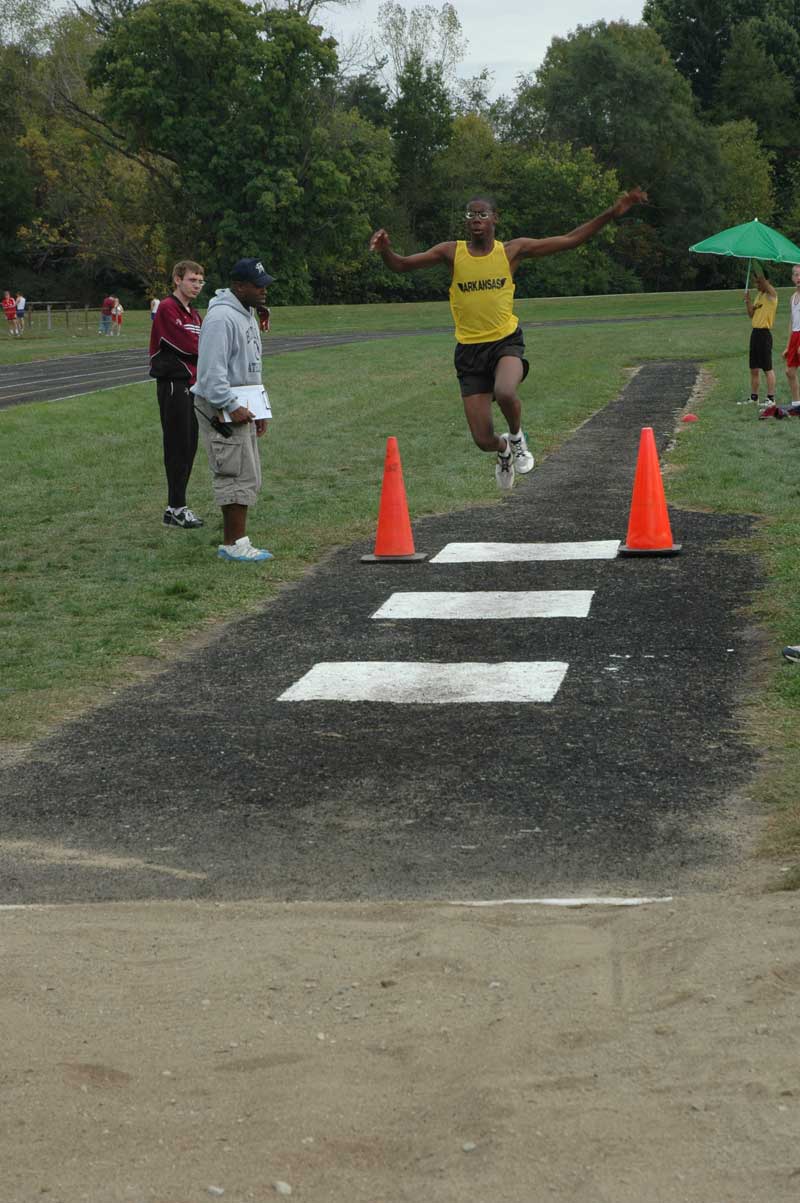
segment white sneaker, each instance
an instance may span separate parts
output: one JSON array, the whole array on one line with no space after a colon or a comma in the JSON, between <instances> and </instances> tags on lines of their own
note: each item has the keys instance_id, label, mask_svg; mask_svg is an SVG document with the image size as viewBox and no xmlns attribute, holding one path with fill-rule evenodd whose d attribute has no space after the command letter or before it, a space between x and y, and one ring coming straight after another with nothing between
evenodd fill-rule
<instances>
[{"instance_id":1,"label":"white sneaker","mask_svg":"<svg viewBox=\"0 0 800 1203\"><path fill-rule=\"evenodd\" d=\"M502 437L506 438L513 457L515 470L518 474L526 474L534 468L534 458L529 450L524 432L520 431L518 436L511 436L507 433Z\"/></svg>"},{"instance_id":2,"label":"white sneaker","mask_svg":"<svg viewBox=\"0 0 800 1203\"><path fill-rule=\"evenodd\" d=\"M510 443L504 453L498 452L495 473L496 481L499 488L504 491L510 491L513 487L515 474L514 461L514 457L510 449Z\"/></svg>"},{"instance_id":3,"label":"white sneaker","mask_svg":"<svg viewBox=\"0 0 800 1203\"><path fill-rule=\"evenodd\" d=\"M248 536L243 536L232 545L219 545L217 556L226 560L242 562L264 561L273 558L272 554L268 551L253 547Z\"/></svg>"}]
</instances>

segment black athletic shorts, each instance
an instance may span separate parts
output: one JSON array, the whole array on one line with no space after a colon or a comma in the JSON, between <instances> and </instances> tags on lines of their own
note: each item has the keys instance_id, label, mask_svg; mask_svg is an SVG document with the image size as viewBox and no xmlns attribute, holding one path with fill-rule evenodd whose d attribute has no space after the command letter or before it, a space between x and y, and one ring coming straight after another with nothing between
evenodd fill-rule
<instances>
[{"instance_id":1,"label":"black athletic shorts","mask_svg":"<svg viewBox=\"0 0 800 1203\"><path fill-rule=\"evenodd\" d=\"M457 343L454 355L454 364L460 386L462 397L486 393L493 394L495 374L499 360L504 357L515 357L521 359L523 366L523 380L528 375L529 363L524 357L525 347L521 329L519 326L516 331L502 339L489 342L466 344Z\"/></svg>"},{"instance_id":2,"label":"black athletic shorts","mask_svg":"<svg viewBox=\"0 0 800 1203\"><path fill-rule=\"evenodd\" d=\"M773 340L771 330L764 328L753 328L751 334L749 352L749 369L759 369L765 371L772 371L772 354Z\"/></svg>"}]
</instances>

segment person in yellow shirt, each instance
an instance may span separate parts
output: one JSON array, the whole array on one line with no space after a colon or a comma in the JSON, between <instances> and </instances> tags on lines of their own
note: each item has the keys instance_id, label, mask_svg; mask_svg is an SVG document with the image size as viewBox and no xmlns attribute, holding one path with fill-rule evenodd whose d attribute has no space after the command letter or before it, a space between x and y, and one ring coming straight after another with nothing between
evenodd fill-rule
<instances>
[{"instance_id":1,"label":"person in yellow shirt","mask_svg":"<svg viewBox=\"0 0 800 1203\"><path fill-rule=\"evenodd\" d=\"M622 217L630 208L647 200L646 193L635 187L618 199L611 208L562 235L543 238L520 237L504 243L494 239L499 215L494 199L480 192L472 196L465 209L467 240L440 243L421 253L404 256L393 251L387 230L379 229L371 237L369 248L380 255L388 269L400 273L446 264L452 272L449 296L457 343L454 359L467 421L474 441L480 449L497 455L495 476L500 489L510 490L516 473L527 473L535 466L521 424L521 402L516 390L528 372L523 336L513 311L514 275L522 260L571 250L586 242L608 223ZM491 405L495 400L508 423L508 432L498 436L494 430Z\"/></svg>"},{"instance_id":2,"label":"person in yellow shirt","mask_svg":"<svg viewBox=\"0 0 800 1203\"><path fill-rule=\"evenodd\" d=\"M772 351L773 345L772 330L778 303L777 293L769 281L768 274L765 272L754 274L756 293L754 300L749 289L745 293L744 300L752 325L749 348L749 360L751 391L750 401L758 404L760 372L764 373L767 392L767 407L775 406L776 377L772 364Z\"/></svg>"}]
</instances>

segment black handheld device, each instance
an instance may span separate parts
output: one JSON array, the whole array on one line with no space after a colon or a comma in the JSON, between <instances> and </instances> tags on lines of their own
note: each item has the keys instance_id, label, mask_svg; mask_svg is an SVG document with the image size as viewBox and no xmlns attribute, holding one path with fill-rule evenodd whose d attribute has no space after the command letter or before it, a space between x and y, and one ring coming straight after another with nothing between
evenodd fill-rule
<instances>
[{"instance_id":1,"label":"black handheld device","mask_svg":"<svg viewBox=\"0 0 800 1203\"><path fill-rule=\"evenodd\" d=\"M215 415L210 421L211 426L221 435L226 438L230 438L233 432L230 424L224 423Z\"/></svg>"}]
</instances>

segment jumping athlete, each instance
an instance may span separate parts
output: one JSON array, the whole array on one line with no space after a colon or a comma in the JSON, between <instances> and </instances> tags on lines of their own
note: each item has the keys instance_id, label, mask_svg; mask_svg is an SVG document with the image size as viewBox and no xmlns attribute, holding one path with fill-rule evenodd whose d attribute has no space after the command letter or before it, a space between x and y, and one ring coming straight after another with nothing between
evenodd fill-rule
<instances>
[{"instance_id":1,"label":"jumping athlete","mask_svg":"<svg viewBox=\"0 0 800 1203\"><path fill-rule=\"evenodd\" d=\"M514 275L522 260L570 250L582 245L612 220L621 218L632 206L647 201L647 194L636 187L620 198L610 209L563 235L544 238L517 238L505 243L494 240L498 214L494 200L479 192L466 205L467 240L440 243L423 252L402 257L392 250L388 231L379 228L370 239L370 250L378 253L391 271L403 273L447 263L452 273L449 295L457 342L454 359L467 421L474 441L480 449L497 454L496 479L501 490L512 489L515 472L528 473L535 465L521 427L521 403L516 391L529 369L522 333L513 311ZM493 429L491 403L494 398L508 423L508 432L498 436Z\"/></svg>"}]
</instances>

